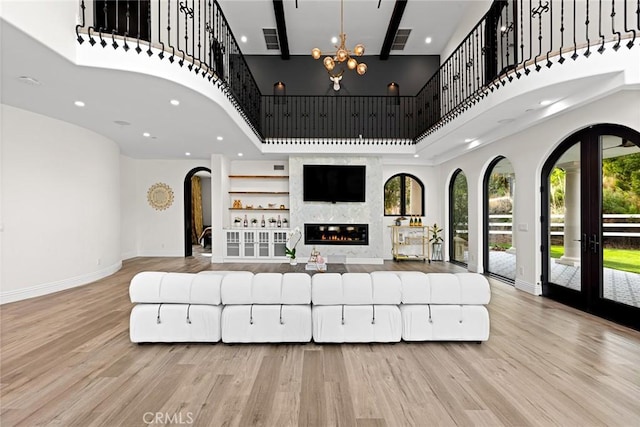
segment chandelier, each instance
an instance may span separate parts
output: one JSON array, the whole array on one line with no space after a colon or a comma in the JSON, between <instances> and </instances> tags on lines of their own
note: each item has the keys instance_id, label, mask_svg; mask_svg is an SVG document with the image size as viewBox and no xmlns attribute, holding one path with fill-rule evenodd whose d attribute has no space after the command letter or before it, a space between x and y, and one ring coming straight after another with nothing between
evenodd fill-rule
<instances>
[{"instance_id":1,"label":"chandelier","mask_svg":"<svg viewBox=\"0 0 640 427\"><path fill-rule=\"evenodd\" d=\"M364 53L366 47L362 44L357 44L352 51L348 50L345 46L346 42L346 35L343 29L343 6L344 0L341 0L340 33L340 44L335 46L336 50L335 54L327 56L323 59L323 64L330 76L332 80L340 78L344 71L343 67L339 72L336 67L346 62L347 69L354 70L360 75L364 75L367 70L367 65L363 62L359 63L353 56L361 57ZM313 58L317 60L323 55L322 51L318 48L314 48L311 52Z\"/></svg>"}]
</instances>

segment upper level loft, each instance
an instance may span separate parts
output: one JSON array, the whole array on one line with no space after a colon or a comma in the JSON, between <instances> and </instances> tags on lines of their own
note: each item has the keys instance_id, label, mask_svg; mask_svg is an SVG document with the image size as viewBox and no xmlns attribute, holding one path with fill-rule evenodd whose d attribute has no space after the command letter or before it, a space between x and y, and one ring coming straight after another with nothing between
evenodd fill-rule
<instances>
[{"instance_id":1,"label":"upper level loft","mask_svg":"<svg viewBox=\"0 0 640 427\"><path fill-rule=\"evenodd\" d=\"M434 159L452 154L450 137L459 140L485 135L487 140L508 128L513 130L527 122L535 122L584 101L638 80L638 33L640 29L640 0L557 0L553 1L501 0L486 2L489 8L447 58L441 58L432 72L426 74L418 92L404 95L390 84L385 95L350 95L347 90L318 95L287 94L286 82L274 82L271 88L261 87L254 76L251 57L243 55L241 46L219 2L206 0L180 1L119 0L95 1L80 0L78 4L74 39L78 50L77 61L85 65L119 69L113 58L126 62L148 60L147 68L172 67L172 71L163 71L156 76L172 80L197 77L201 82L191 87L213 87L225 100L263 153L295 152L310 147L404 153L416 153L428 148ZM455 134L455 128L475 122L474 135ZM531 106L544 100L555 104L543 111ZM309 56L309 67L323 67ZM138 65L128 71L148 72Z\"/></svg>"}]
</instances>

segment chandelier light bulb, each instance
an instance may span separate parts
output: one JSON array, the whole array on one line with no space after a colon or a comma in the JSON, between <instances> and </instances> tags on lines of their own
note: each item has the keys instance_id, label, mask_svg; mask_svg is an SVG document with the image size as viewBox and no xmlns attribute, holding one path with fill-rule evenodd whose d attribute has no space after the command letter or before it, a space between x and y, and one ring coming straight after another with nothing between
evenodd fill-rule
<instances>
[{"instance_id":1,"label":"chandelier light bulb","mask_svg":"<svg viewBox=\"0 0 640 427\"><path fill-rule=\"evenodd\" d=\"M321 51L319 48L315 48L311 50L312 56L315 60L318 60L321 56Z\"/></svg>"},{"instance_id":2,"label":"chandelier light bulb","mask_svg":"<svg viewBox=\"0 0 640 427\"><path fill-rule=\"evenodd\" d=\"M336 59L340 62L344 62L348 57L348 53L346 49L342 48L339 48L336 54Z\"/></svg>"},{"instance_id":3,"label":"chandelier light bulb","mask_svg":"<svg viewBox=\"0 0 640 427\"><path fill-rule=\"evenodd\" d=\"M355 69L356 68L358 64L356 59L350 57L347 62L347 67L351 70Z\"/></svg>"},{"instance_id":4,"label":"chandelier light bulb","mask_svg":"<svg viewBox=\"0 0 640 427\"><path fill-rule=\"evenodd\" d=\"M366 73L367 69L367 65L364 63L359 63L357 66L356 71L359 75L363 75Z\"/></svg>"},{"instance_id":5,"label":"chandelier light bulb","mask_svg":"<svg viewBox=\"0 0 640 427\"><path fill-rule=\"evenodd\" d=\"M364 54L365 50L365 46L362 44L357 44L354 48L354 54L357 56L361 56Z\"/></svg>"},{"instance_id":6,"label":"chandelier light bulb","mask_svg":"<svg viewBox=\"0 0 640 427\"><path fill-rule=\"evenodd\" d=\"M332 71L335 67L335 63L332 57L328 56L324 58L323 63L325 67L328 71Z\"/></svg>"}]
</instances>

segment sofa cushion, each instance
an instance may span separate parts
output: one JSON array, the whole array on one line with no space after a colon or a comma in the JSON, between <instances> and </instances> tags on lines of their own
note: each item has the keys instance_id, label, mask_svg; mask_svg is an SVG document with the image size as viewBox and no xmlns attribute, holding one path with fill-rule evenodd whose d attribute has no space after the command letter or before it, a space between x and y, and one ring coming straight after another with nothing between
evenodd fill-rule
<instances>
[{"instance_id":1,"label":"sofa cushion","mask_svg":"<svg viewBox=\"0 0 640 427\"><path fill-rule=\"evenodd\" d=\"M131 302L136 303L166 303L219 305L221 301L220 290L224 273L203 275L188 273L146 272L142 272L135 275L131 281L129 291Z\"/></svg>"},{"instance_id":2,"label":"sofa cushion","mask_svg":"<svg viewBox=\"0 0 640 427\"><path fill-rule=\"evenodd\" d=\"M243 272L236 274L229 274L222 283L221 291L223 304L228 305L255 304L310 304L311 298L311 279L309 275L304 273L261 273L255 274L248 272Z\"/></svg>"}]
</instances>

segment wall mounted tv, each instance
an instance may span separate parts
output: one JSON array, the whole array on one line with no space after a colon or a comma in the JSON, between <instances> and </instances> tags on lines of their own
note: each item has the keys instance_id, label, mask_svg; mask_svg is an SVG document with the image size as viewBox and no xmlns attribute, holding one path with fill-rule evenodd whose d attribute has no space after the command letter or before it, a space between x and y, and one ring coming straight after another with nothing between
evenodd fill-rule
<instances>
[{"instance_id":1,"label":"wall mounted tv","mask_svg":"<svg viewBox=\"0 0 640 427\"><path fill-rule=\"evenodd\" d=\"M303 165L303 201L338 202L365 202L366 165L350 165L346 166L332 165Z\"/></svg>"}]
</instances>

